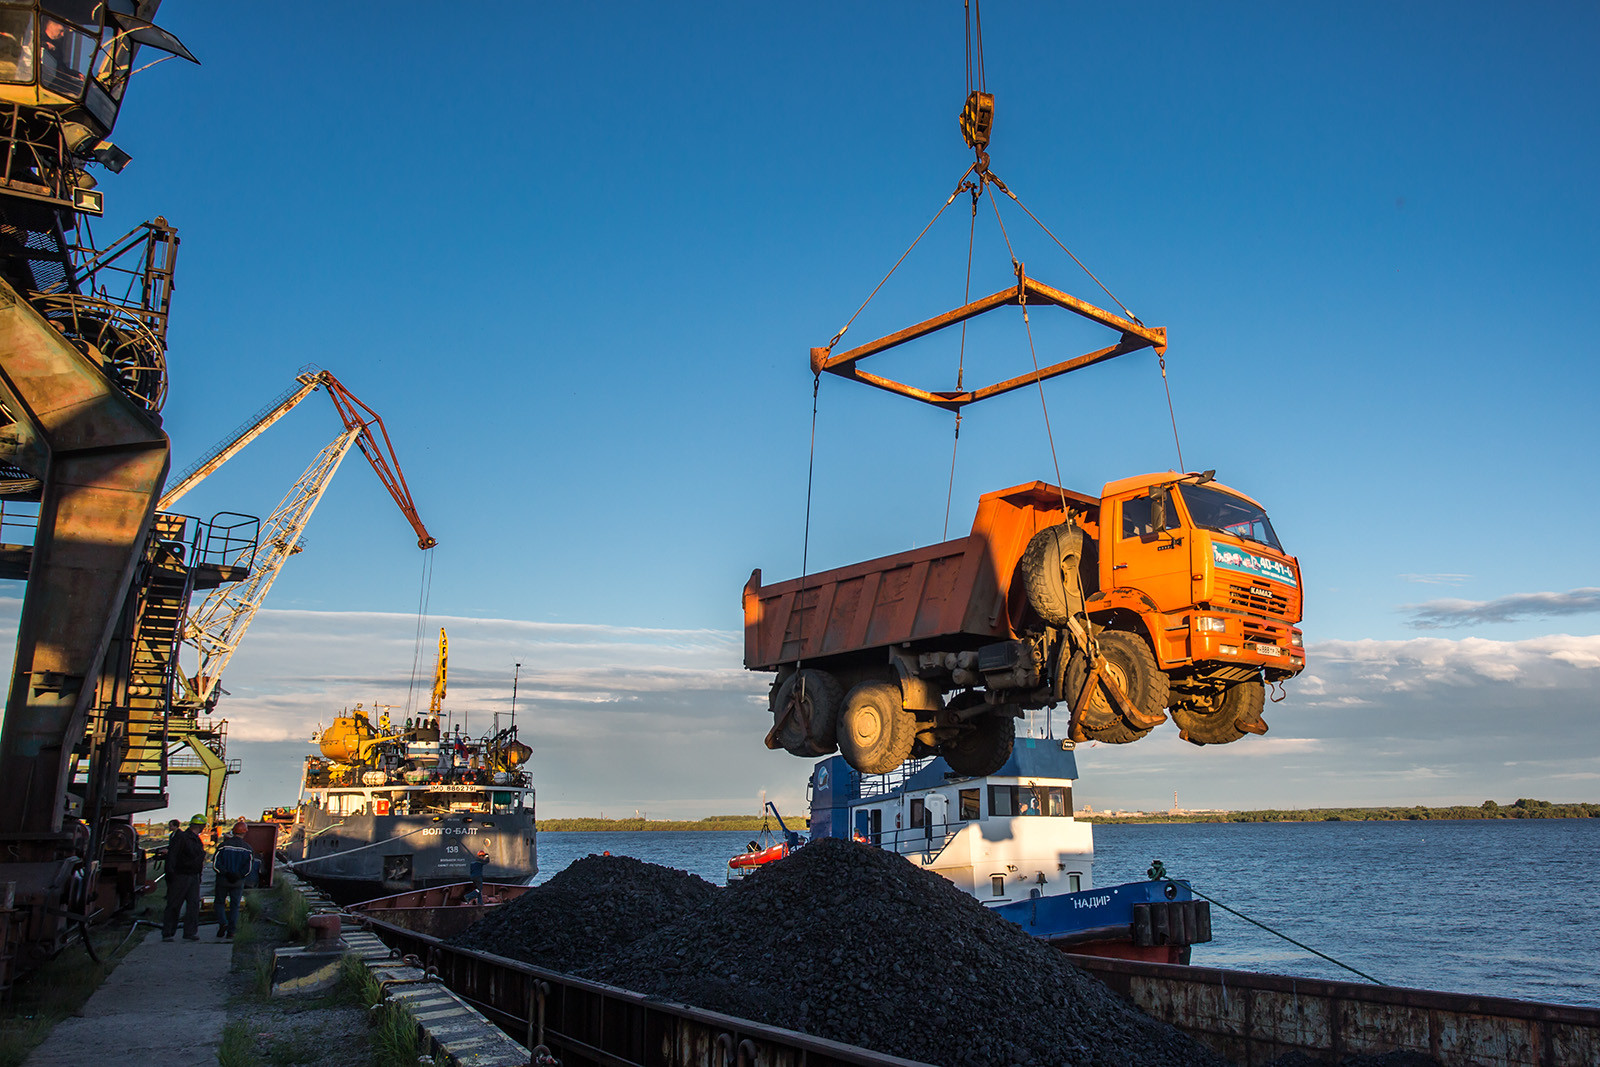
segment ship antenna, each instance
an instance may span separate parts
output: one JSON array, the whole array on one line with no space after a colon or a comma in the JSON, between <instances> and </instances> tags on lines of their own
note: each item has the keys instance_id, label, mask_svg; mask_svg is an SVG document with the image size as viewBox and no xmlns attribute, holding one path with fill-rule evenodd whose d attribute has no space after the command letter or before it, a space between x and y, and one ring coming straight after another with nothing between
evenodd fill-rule
<instances>
[{"instance_id":1,"label":"ship antenna","mask_svg":"<svg viewBox=\"0 0 1600 1067\"><path fill-rule=\"evenodd\" d=\"M510 725L514 730L515 724L515 711L518 683L520 671L520 662L515 664L513 684L513 691L511 700Z\"/></svg>"}]
</instances>

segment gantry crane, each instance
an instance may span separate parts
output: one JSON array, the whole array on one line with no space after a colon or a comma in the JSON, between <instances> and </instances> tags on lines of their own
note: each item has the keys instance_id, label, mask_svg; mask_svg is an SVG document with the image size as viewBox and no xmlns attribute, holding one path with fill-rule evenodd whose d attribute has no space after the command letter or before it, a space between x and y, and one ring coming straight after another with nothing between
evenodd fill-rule
<instances>
[{"instance_id":1,"label":"gantry crane","mask_svg":"<svg viewBox=\"0 0 1600 1067\"><path fill-rule=\"evenodd\" d=\"M154 513L171 452L158 415L166 390L165 348L177 236L161 217L97 248L86 221L104 208L91 165L119 173L130 156L108 140L144 48L195 58L169 33L151 23L160 0L106 0L97 3L9 2L0 13L0 496L6 505L0 575L27 580L0 741L0 878L8 905L0 914L0 994L12 980L60 947L67 932L130 900L140 855L128 815L153 803L121 771L135 731L164 708L170 632L194 588L236 577L206 562L210 530L197 520Z\"/></svg>"},{"instance_id":2,"label":"gantry crane","mask_svg":"<svg viewBox=\"0 0 1600 1067\"><path fill-rule=\"evenodd\" d=\"M419 549L431 549L436 543L419 518L381 418L326 370L305 368L294 385L237 432L198 461L162 496L159 505L164 511L318 389L326 388L345 427L319 454L264 523L257 548L242 549L235 564L250 572L248 579L214 589L183 623L182 641L196 650L199 662L192 674L179 672L183 695L173 701L174 717L167 734L168 768L175 773L203 774L208 778L207 814L219 820L227 775L237 770L236 762L226 759L224 721L208 717L218 701L220 678L285 563L301 550L301 536L330 481L353 445L363 452L416 533Z\"/></svg>"}]
</instances>

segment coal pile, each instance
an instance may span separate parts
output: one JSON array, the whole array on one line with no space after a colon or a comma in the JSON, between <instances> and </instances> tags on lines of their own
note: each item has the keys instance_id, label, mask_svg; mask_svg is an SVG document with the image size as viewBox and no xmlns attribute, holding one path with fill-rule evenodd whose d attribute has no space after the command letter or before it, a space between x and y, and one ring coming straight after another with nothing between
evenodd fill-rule
<instances>
[{"instance_id":1,"label":"coal pile","mask_svg":"<svg viewBox=\"0 0 1600 1067\"><path fill-rule=\"evenodd\" d=\"M691 876L636 862L607 889L581 880L606 869L583 860L555 878L573 887L572 900L582 910L564 914L539 902L539 922L574 932L545 931L551 944L574 935L594 949L573 973L606 983L923 1062L964 1067L1155 1064L1216 1067L1224 1062L1183 1034L1144 1015L1049 947L994 914L946 881L879 849L825 838L725 889L712 891L699 907L632 939L612 938L607 952L583 929L610 906L622 917L643 910L659 915L652 902L669 876L682 882ZM483 920L456 940L546 965L555 954L521 955ZM647 899L645 908L626 898L632 884Z\"/></svg>"},{"instance_id":2,"label":"coal pile","mask_svg":"<svg viewBox=\"0 0 1600 1067\"><path fill-rule=\"evenodd\" d=\"M698 876L623 856L590 856L576 861L544 883L494 910L450 940L455 945L517 959L554 970L574 972L612 955L630 943L692 913L720 895L719 889Z\"/></svg>"}]
</instances>

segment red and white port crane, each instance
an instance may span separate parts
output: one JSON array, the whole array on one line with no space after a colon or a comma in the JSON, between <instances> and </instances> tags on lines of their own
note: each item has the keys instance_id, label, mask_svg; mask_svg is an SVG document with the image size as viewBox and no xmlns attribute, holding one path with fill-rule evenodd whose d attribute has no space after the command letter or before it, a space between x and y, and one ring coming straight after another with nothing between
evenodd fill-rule
<instances>
[{"instance_id":1,"label":"red and white port crane","mask_svg":"<svg viewBox=\"0 0 1600 1067\"><path fill-rule=\"evenodd\" d=\"M215 703L221 675L286 561L301 549L300 537L329 482L352 446L360 448L416 534L419 549L428 550L437 544L420 519L381 417L326 370L306 367L297 377L294 385L237 432L190 467L162 497L158 506L163 512L317 390L325 387L342 421L344 429L320 453L264 523L255 560L241 559L237 564L251 569L250 579L215 589L187 618L182 639L198 651L198 665L192 676L183 675L184 703L197 710Z\"/></svg>"}]
</instances>

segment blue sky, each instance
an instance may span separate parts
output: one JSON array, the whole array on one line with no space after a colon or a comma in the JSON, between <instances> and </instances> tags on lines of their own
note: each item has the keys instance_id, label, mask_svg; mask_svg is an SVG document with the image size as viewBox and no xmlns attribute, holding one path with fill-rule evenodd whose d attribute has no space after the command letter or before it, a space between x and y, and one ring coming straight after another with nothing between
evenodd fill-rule
<instances>
[{"instance_id":1,"label":"blue sky","mask_svg":"<svg viewBox=\"0 0 1600 1067\"><path fill-rule=\"evenodd\" d=\"M806 764L762 749L762 680L739 671L739 591L752 566L780 578L800 570L811 393L806 351L831 337L944 199L971 158L954 124L965 90L960 4L480 5L447 14L425 8L281 4L270 23L229 9L170 0L161 16L205 64L166 63L139 76L116 134L135 162L106 180L105 236L161 212L181 229L166 421L179 469L270 399L309 361L329 368L385 417L437 552L430 610L450 619L462 701L503 701L515 660L545 686L531 701L544 812L738 810L764 787L799 804ZM1260 739L1199 751L1166 730L1137 745L1085 754L1080 792L1098 806L1169 804L1172 789L1197 806L1596 797L1597 578L1592 556L1597 214L1597 11L1574 5L1026 5L992 0L984 9L995 170L1144 321L1170 330L1169 377L1185 461L1262 500L1305 574L1311 665ZM353 459L340 473L227 679L237 748L300 737L319 713L408 686L421 562L408 529L371 473ZM821 384L809 562L828 567L941 539L950 469L950 416L833 378ZM1064 481L1076 489L1178 464L1156 362L1144 352L1047 387ZM949 532L964 533L980 492L1052 474L1037 395L1023 392L973 408L963 422ZM185 501L187 510L268 512L338 425L317 397ZM968 218L958 202L850 332L858 342L960 303ZM970 334L968 373L1004 378L1030 365L1020 323L1007 312ZM1093 300L1093 286L1013 208L1002 211L1030 275ZM944 387L955 372L953 338L883 357L883 370ZM986 206L978 228L973 292L1002 288L1010 263ZM1092 346L1094 333L1036 314L1041 357ZM286 770L233 786L240 810L292 789Z\"/></svg>"}]
</instances>

